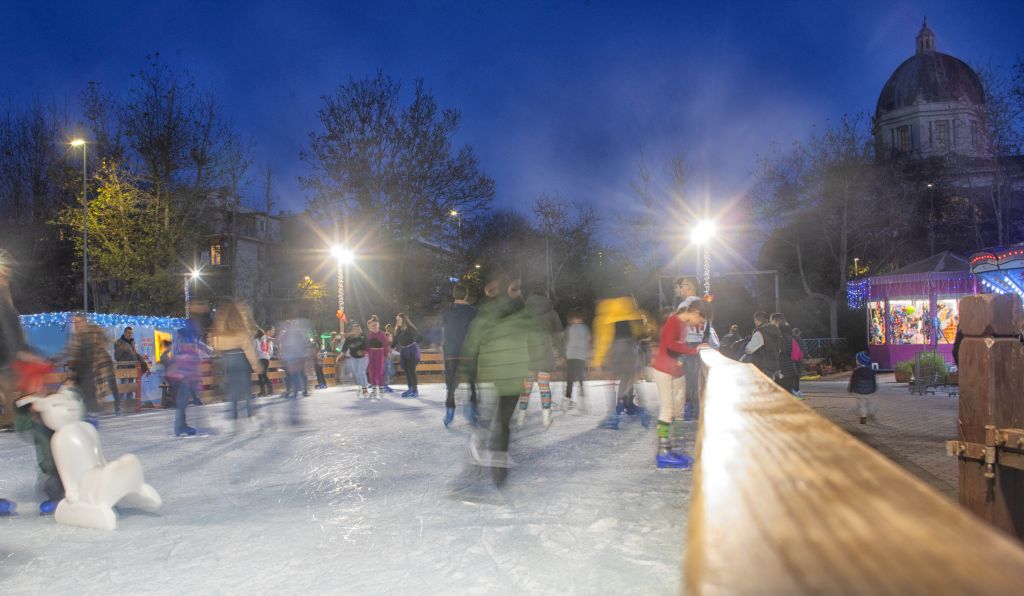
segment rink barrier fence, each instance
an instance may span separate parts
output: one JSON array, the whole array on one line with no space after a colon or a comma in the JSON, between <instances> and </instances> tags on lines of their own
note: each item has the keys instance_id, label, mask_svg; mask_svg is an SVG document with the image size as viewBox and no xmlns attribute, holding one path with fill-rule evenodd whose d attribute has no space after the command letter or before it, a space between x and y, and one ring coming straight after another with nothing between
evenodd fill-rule
<instances>
[{"instance_id":1,"label":"rink barrier fence","mask_svg":"<svg viewBox=\"0 0 1024 596\"><path fill-rule=\"evenodd\" d=\"M798 401L751 365L735 362L710 349L701 351L701 408L684 565L684 592L691 594L931 594L1019 593L1024 576L1024 547L1000 532Z\"/></svg>"}]
</instances>

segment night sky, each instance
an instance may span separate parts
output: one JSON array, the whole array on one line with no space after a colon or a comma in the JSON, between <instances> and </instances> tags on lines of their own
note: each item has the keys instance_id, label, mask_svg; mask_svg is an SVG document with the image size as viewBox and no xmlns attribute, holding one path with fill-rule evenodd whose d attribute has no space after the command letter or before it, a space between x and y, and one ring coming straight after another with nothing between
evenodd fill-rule
<instances>
[{"instance_id":1,"label":"night sky","mask_svg":"<svg viewBox=\"0 0 1024 596\"><path fill-rule=\"evenodd\" d=\"M279 175L276 191L285 209L302 209L306 200L295 178L306 171L298 156L316 122L322 96L350 78L370 77L378 68L410 85L421 76L442 105L461 109L465 119L457 141L473 145L485 171L496 179L498 206L520 205L544 192L591 201L604 211L632 197L628 182L635 174L641 148L656 175L665 177L664 165L671 154L685 151L693 172L689 190L720 200L748 189L757 158L774 140L784 144L845 113L872 112L879 90L893 70L914 52L914 38L926 14L941 50L974 65L1009 67L1024 50L1020 31L1024 21L1024 2L888 2L611 2L604 0L549 2L138 2L7 2L0 16L0 89L16 103L34 95L69 102L77 114L79 93L91 79L118 93L154 50L172 67L190 69L200 87L214 92L239 130L255 142L254 167L270 164Z\"/></svg>"}]
</instances>

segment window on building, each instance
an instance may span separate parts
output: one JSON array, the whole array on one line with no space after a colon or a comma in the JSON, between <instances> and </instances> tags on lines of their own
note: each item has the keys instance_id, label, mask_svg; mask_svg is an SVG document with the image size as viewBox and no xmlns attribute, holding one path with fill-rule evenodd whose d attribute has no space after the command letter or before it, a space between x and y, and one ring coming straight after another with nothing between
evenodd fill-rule
<instances>
[{"instance_id":1,"label":"window on building","mask_svg":"<svg viewBox=\"0 0 1024 596\"><path fill-rule=\"evenodd\" d=\"M939 150L946 150L949 146L949 120L940 120L932 122L932 148Z\"/></svg>"},{"instance_id":2,"label":"window on building","mask_svg":"<svg viewBox=\"0 0 1024 596\"><path fill-rule=\"evenodd\" d=\"M222 246L219 240L211 244L210 249L210 264L213 266L218 266L222 265Z\"/></svg>"},{"instance_id":3,"label":"window on building","mask_svg":"<svg viewBox=\"0 0 1024 596\"><path fill-rule=\"evenodd\" d=\"M911 150L910 127L908 126L902 126L894 129L893 132L893 148L896 153L907 153Z\"/></svg>"}]
</instances>

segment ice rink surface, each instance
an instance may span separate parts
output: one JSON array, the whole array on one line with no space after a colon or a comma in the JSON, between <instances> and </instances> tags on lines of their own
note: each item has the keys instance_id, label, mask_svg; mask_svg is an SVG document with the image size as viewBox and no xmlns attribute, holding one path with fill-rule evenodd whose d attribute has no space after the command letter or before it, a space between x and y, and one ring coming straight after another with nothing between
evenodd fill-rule
<instances>
[{"instance_id":1,"label":"ice rink surface","mask_svg":"<svg viewBox=\"0 0 1024 596\"><path fill-rule=\"evenodd\" d=\"M469 428L460 409L449 430L442 426L444 386L426 385L418 399L401 399L396 392L379 401L359 401L352 389L330 388L298 401L306 425L297 429L286 424L286 405L277 398L261 399L260 422L233 434L225 423L225 404L188 408L189 423L213 431L209 436L184 439L172 437L173 411L158 411L101 419L100 434L107 460L132 452L141 459L147 479L165 501L157 513L121 509L118 529L110 532L64 526L39 514L33 447L11 432L0 435L0 495L18 502L20 516L0 519L0 594L679 594L691 473L655 468L655 433L625 416L619 431L597 429L599 408L558 413L548 431L542 428L536 391L523 429L513 428L510 454L515 463L497 503L475 503L452 498L453 485L467 465Z\"/></svg>"}]
</instances>

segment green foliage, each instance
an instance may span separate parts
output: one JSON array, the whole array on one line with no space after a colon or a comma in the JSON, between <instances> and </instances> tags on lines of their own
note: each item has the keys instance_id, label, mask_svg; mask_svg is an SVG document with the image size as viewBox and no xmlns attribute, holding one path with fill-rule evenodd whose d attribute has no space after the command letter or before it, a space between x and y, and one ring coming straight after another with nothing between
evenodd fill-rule
<instances>
[{"instance_id":1,"label":"green foliage","mask_svg":"<svg viewBox=\"0 0 1024 596\"><path fill-rule=\"evenodd\" d=\"M948 372L949 367L942 355L934 352L919 353L918 358L923 369L929 369L937 371L939 376L944 377Z\"/></svg>"},{"instance_id":2,"label":"green foliage","mask_svg":"<svg viewBox=\"0 0 1024 596\"><path fill-rule=\"evenodd\" d=\"M173 273L178 267L178 255L183 254L193 239L190 229L171 206L143 188L131 172L117 164L104 162L95 176L96 195L88 201L88 235L91 282L110 282L112 303L104 306L114 312L172 312L180 299L182 279ZM64 207L53 223L71 229L79 267L83 246L83 210L80 202L76 205Z\"/></svg>"},{"instance_id":3,"label":"green foliage","mask_svg":"<svg viewBox=\"0 0 1024 596\"><path fill-rule=\"evenodd\" d=\"M897 362L894 368L896 372L912 375L914 370L914 366L915 364L913 360L905 360L903 361Z\"/></svg>"}]
</instances>

